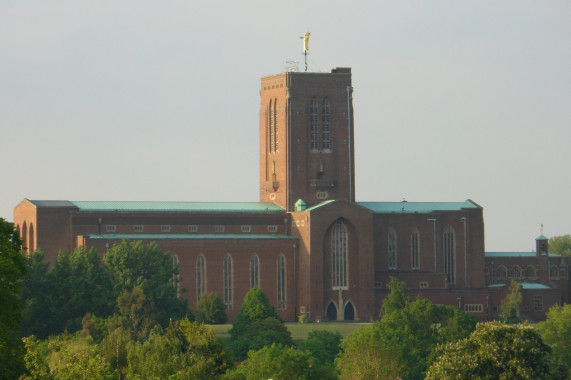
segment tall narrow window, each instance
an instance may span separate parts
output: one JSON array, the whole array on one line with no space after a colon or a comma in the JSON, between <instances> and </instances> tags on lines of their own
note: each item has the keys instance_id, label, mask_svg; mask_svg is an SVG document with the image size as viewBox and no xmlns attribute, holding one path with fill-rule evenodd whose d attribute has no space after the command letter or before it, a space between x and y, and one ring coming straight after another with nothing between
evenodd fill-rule
<instances>
[{"instance_id":1,"label":"tall narrow window","mask_svg":"<svg viewBox=\"0 0 571 380\"><path fill-rule=\"evenodd\" d=\"M223 266L223 284L224 302L227 310L233 310L233 262L232 257L229 253L224 257Z\"/></svg>"},{"instance_id":2,"label":"tall narrow window","mask_svg":"<svg viewBox=\"0 0 571 380\"><path fill-rule=\"evenodd\" d=\"M34 236L35 232L34 231L34 227L33 223L30 223L29 227L28 236L28 252L31 253L35 250L34 243Z\"/></svg>"},{"instance_id":3,"label":"tall narrow window","mask_svg":"<svg viewBox=\"0 0 571 380\"><path fill-rule=\"evenodd\" d=\"M177 255L176 254L172 256L173 274L172 278L173 282L173 286L176 290L177 297L180 297L180 286L179 265L179 259Z\"/></svg>"},{"instance_id":4,"label":"tall narrow window","mask_svg":"<svg viewBox=\"0 0 571 380\"><path fill-rule=\"evenodd\" d=\"M275 120L274 116L275 104L272 103L272 100L270 100L269 111L269 133L270 153L274 153L275 151Z\"/></svg>"},{"instance_id":5,"label":"tall narrow window","mask_svg":"<svg viewBox=\"0 0 571 380\"><path fill-rule=\"evenodd\" d=\"M206 262L204 254L200 254L197 259L196 268L196 279L197 301L204 294L207 292L206 286L207 282L206 281Z\"/></svg>"},{"instance_id":6,"label":"tall narrow window","mask_svg":"<svg viewBox=\"0 0 571 380\"><path fill-rule=\"evenodd\" d=\"M258 255L255 254L251 256L250 263L250 288L257 286L259 287L259 259Z\"/></svg>"},{"instance_id":7,"label":"tall narrow window","mask_svg":"<svg viewBox=\"0 0 571 380\"><path fill-rule=\"evenodd\" d=\"M389 269L396 269L397 267L397 235L395 230L391 229L388 233L388 265Z\"/></svg>"},{"instance_id":8,"label":"tall narrow window","mask_svg":"<svg viewBox=\"0 0 571 380\"><path fill-rule=\"evenodd\" d=\"M412 269L418 269L420 268L419 259L419 246L420 248L419 239L419 234L418 230L415 229L411 234L411 265Z\"/></svg>"},{"instance_id":9,"label":"tall narrow window","mask_svg":"<svg viewBox=\"0 0 571 380\"><path fill-rule=\"evenodd\" d=\"M278 122L277 103L277 99L274 99L273 117L274 131L274 153L275 153L279 150L278 135Z\"/></svg>"},{"instance_id":10,"label":"tall narrow window","mask_svg":"<svg viewBox=\"0 0 571 380\"><path fill-rule=\"evenodd\" d=\"M322 149L327 150L331 149L331 142L330 119L330 104L327 98L325 98L322 105L321 114L322 139Z\"/></svg>"},{"instance_id":11,"label":"tall narrow window","mask_svg":"<svg viewBox=\"0 0 571 380\"><path fill-rule=\"evenodd\" d=\"M27 226L26 222L23 223L21 239L25 246L24 249L25 250L30 247L27 247ZM28 249L28 253L31 253L30 249L29 251Z\"/></svg>"},{"instance_id":12,"label":"tall narrow window","mask_svg":"<svg viewBox=\"0 0 571 380\"><path fill-rule=\"evenodd\" d=\"M277 306L278 310L286 310L286 260L284 254L279 254L277 261Z\"/></svg>"},{"instance_id":13,"label":"tall narrow window","mask_svg":"<svg viewBox=\"0 0 571 380\"><path fill-rule=\"evenodd\" d=\"M313 98L310 108L310 148L315 150L319 149L319 140L318 117L318 102L316 98Z\"/></svg>"},{"instance_id":14,"label":"tall narrow window","mask_svg":"<svg viewBox=\"0 0 571 380\"><path fill-rule=\"evenodd\" d=\"M447 275L448 282L451 284L455 284L456 280L455 261L455 234L454 230L452 226L448 225L445 230L443 236L444 263L445 274Z\"/></svg>"},{"instance_id":15,"label":"tall narrow window","mask_svg":"<svg viewBox=\"0 0 571 380\"><path fill-rule=\"evenodd\" d=\"M332 264L332 286L334 290L343 289L348 289L348 233L345 224L341 221L337 221L333 227L331 236Z\"/></svg>"}]
</instances>

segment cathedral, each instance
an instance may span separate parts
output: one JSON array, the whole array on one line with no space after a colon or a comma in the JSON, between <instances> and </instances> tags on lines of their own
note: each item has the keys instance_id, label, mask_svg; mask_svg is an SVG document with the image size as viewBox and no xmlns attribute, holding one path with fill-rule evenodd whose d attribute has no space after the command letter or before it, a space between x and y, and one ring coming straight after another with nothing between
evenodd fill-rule
<instances>
[{"instance_id":1,"label":"cathedral","mask_svg":"<svg viewBox=\"0 0 571 380\"><path fill-rule=\"evenodd\" d=\"M289 72L261 77L259 202L173 202L24 200L14 209L14 221L29 252L40 248L52 263L60 250L70 251L80 246L94 247L101 253L125 239L155 242L161 250L169 252L180 269L180 278L174 283L193 309L201 294L218 291L225 303L229 320L234 319L246 293L252 286L259 286L285 321L296 321L304 315L315 321L371 321L377 319L392 276L404 281L411 295L425 298L442 305L452 305L486 320L497 318L500 304L512 279L520 283L523 297L520 314L530 320L542 320L550 306L569 301L569 279L565 258L548 253L548 239L540 235L532 252L484 252L483 208L472 200L445 202L359 202L355 200L354 127L351 68L337 67L327 73Z\"/></svg>"}]
</instances>

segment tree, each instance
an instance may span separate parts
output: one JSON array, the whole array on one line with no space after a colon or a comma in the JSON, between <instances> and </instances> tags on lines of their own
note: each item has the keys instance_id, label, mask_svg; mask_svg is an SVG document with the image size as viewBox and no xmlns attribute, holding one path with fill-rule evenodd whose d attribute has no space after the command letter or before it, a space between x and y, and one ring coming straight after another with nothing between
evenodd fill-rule
<instances>
[{"instance_id":1,"label":"tree","mask_svg":"<svg viewBox=\"0 0 571 380\"><path fill-rule=\"evenodd\" d=\"M551 346L552 350L553 356L571 368L571 305L565 304L564 306L556 305L552 306L546 315L546 320L537 324L537 326L545 342Z\"/></svg>"},{"instance_id":2,"label":"tree","mask_svg":"<svg viewBox=\"0 0 571 380\"><path fill-rule=\"evenodd\" d=\"M248 351L253 348L257 349L272 343L280 343L288 345L292 344L291 335L285 326L282 319L278 316L273 306L271 306L267 297L259 287L253 287L248 292L237 315L233 326L229 331L232 341L232 345L235 357L239 361L245 359Z\"/></svg>"},{"instance_id":3,"label":"tree","mask_svg":"<svg viewBox=\"0 0 571 380\"><path fill-rule=\"evenodd\" d=\"M25 303L24 318L22 324L22 335L27 336L34 335L42 339L47 337L50 332L48 325L52 306L49 300L50 287L48 285L47 278L49 262L44 261L44 253L39 250L28 255L27 260L28 273L24 278L23 284L22 297Z\"/></svg>"},{"instance_id":4,"label":"tree","mask_svg":"<svg viewBox=\"0 0 571 380\"><path fill-rule=\"evenodd\" d=\"M438 358L428 370L426 379L531 379L552 379L555 371L551 364L550 349L542 340L537 328L524 324L511 325L499 322L478 324L475 331L466 339L440 346Z\"/></svg>"},{"instance_id":5,"label":"tree","mask_svg":"<svg viewBox=\"0 0 571 380\"><path fill-rule=\"evenodd\" d=\"M208 379L215 378L225 372L233 366L233 360L231 352L214 333L208 326L184 318L168 327L165 333L161 334L159 330L155 330L150 334L149 339L141 343L132 344L129 348L127 378L158 378L165 379L171 377L183 379Z\"/></svg>"},{"instance_id":6,"label":"tree","mask_svg":"<svg viewBox=\"0 0 571 380\"><path fill-rule=\"evenodd\" d=\"M512 280L507 293L505 297L500 306L500 315L503 322L510 323L520 323L521 321L519 314L519 306L522 301L522 297L520 289L520 284Z\"/></svg>"},{"instance_id":7,"label":"tree","mask_svg":"<svg viewBox=\"0 0 571 380\"><path fill-rule=\"evenodd\" d=\"M335 364L340 374L340 378L352 380L363 379L396 379L403 371L405 366L405 362L401 355L400 350L396 350L391 346L391 342L384 338L378 326L372 326L361 328L352 334L345 338L341 344L342 352L335 360Z\"/></svg>"},{"instance_id":8,"label":"tree","mask_svg":"<svg viewBox=\"0 0 571 380\"><path fill-rule=\"evenodd\" d=\"M558 254L564 256L571 256L571 234L556 236L549 238L549 249L550 253Z\"/></svg>"},{"instance_id":9,"label":"tree","mask_svg":"<svg viewBox=\"0 0 571 380\"><path fill-rule=\"evenodd\" d=\"M58 334L66 330L71 332L78 331L81 327L82 319L86 313L92 313L103 316L109 316L113 310L115 303L111 289L109 278L104 270L100 257L94 248L89 249L82 247L78 247L72 252L60 252L51 270L47 271L50 264L44 261L43 253L38 251L31 254L28 258L29 275L25 277L23 296L26 301L26 316L23 326L23 332L27 335L33 334L41 338L54 334Z\"/></svg>"},{"instance_id":10,"label":"tree","mask_svg":"<svg viewBox=\"0 0 571 380\"><path fill-rule=\"evenodd\" d=\"M221 297L217 292L212 292L201 295L196 305L195 314L197 322L209 324L222 324L226 322L227 318L225 311L225 306Z\"/></svg>"},{"instance_id":11,"label":"tree","mask_svg":"<svg viewBox=\"0 0 571 380\"><path fill-rule=\"evenodd\" d=\"M422 379L433 357L432 352L438 344L454 341L468 336L474 329L477 322L477 318L451 306L438 306L425 299L417 299L411 302L404 283L392 278L389 284L391 292L384 301L381 319L372 326L375 332L398 360L396 362L401 363L399 376L409 379Z\"/></svg>"},{"instance_id":12,"label":"tree","mask_svg":"<svg viewBox=\"0 0 571 380\"><path fill-rule=\"evenodd\" d=\"M410 297L406 289L406 286L404 282L400 281L396 278L391 276L388 284L387 285L390 291L388 296L383 300L382 306L381 317L394 311L398 310L402 310L406 305L410 303Z\"/></svg>"},{"instance_id":13,"label":"tree","mask_svg":"<svg viewBox=\"0 0 571 380\"><path fill-rule=\"evenodd\" d=\"M301 351L294 348L277 344L273 344L256 351L250 351L247 359L236 369L236 373L243 375L247 379L297 379L301 380L308 379L322 379L333 378L332 374L317 366L314 366L313 359L308 351Z\"/></svg>"},{"instance_id":14,"label":"tree","mask_svg":"<svg viewBox=\"0 0 571 380\"><path fill-rule=\"evenodd\" d=\"M249 329L253 322L265 319L271 317L281 320L278 316L273 306L271 306L267 297L261 290L259 287L256 286L247 291L232 328L228 331L233 339L245 334Z\"/></svg>"},{"instance_id":15,"label":"tree","mask_svg":"<svg viewBox=\"0 0 571 380\"><path fill-rule=\"evenodd\" d=\"M24 368L23 358L24 354L24 345L17 336L16 332L20 329L22 320L22 313L24 305L21 296L23 278L27 272L26 260L21 251L22 247L22 242L12 223L7 222L0 217L0 298L1 302L0 313L0 378L10 379L17 378Z\"/></svg>"},{"instance_id":16,"label":"tree","mask_svg":"<svg viewBox=\"0 0 571 380\"><path fill-rule=\"evenodd\" d=\"M333 332L325 330L314 330L309 332L307 339L303 341L299 344L299 349L309 351L315 360L316 364L324 366L333 366L335 358L340 352L340 346L342 339L342 335L337 332Z\"/></svg>"},{"instance_id":17,"label":"tree","mask_svg":"<svg viewBox=\"0 0 571 380\"><path fill-rule=\"evenodd\" d=\"M170 320L178 320L189 313L186 300L177 297L174 280L178 274L178 266L173 266L173 261L170 254L160 251L155 243L145 244L141 241L133 241L125 240L110 248L103 258L105 269L109 274L112 284L112 293L115 299L125 291L130 291L135 287L140 288L148 299L159 323L163 326L167 326Z\"/></svg>"}]
</instances>

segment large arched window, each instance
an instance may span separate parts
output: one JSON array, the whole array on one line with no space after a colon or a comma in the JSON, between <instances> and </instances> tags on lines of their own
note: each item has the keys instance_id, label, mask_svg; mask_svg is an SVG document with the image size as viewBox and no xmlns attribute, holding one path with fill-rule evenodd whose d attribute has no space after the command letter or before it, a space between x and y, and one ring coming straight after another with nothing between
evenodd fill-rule
<instances>
[{"instance_id":1,"label":"large arched window","mask_svg":"<svg viewBox=\"0 0 571 380\"><path fill-rule=\"evenodd\" d=\"M278 152L279 148L278 137L279 130L278 126L277 99L274 99L274 105L272 117L273 117L274 131L274 153Z\"/></svg>"},{"instance_id":2,"label":"large arched window","mask_svg":"<svg viewBox=\"0 0 571 380\"><path fill-rule=\"evenodd\" d=\"M526 268L525 277L530 278L535 278L536 276L536 269L535 267L530 265Z\"/></svg>"},{"instance_id":3,"label":"large arched window","mask_svg":"<svg viewBox=\"0 0 571 380\"><path fill-rule=\"evenodd\" d=\"M259 259L258 255L255 254L251 256L250 261L250 288L252 288L256 286L260 287L259 275L260 277L259 268Z\"/></svg>"},{"instance_id":4,"label":"large arched window","mask_svg":"<svg viewBox=\"0 0 571 380\"><path fill-rule=\"evenodd\" d=\"M286 310L287 293L286 290L286 260L284 255L280 254L277 259L277 309L281 311Z\"/></svg>"},{"instance_id":5,"label":"large arched window","mask_svg":"<svg viewBox=\"0 0 571 380\"><path fill-rule=\"evenodd\" d=\"M559 277L559 271L557 267L558 266L552 266L550 269L550 279L558 279Z\"/></svg>"},{"instance_id":6,"label":"large arched window","mask_svg":"<svg viewBox=\"0 0 571 380\"><path fill-rule=\"evenodd\" d=\"M223 266L223 284L224 302L227 310L233 310L233 262L232 257L229 253L224 257Z\"/></svg>"},{"instance_id":7,"label":"large arched window","mask_svg":"<svg viewBox=\"0 0 571 380\"><path fill-rule=\"evenodd\" d=\"M318 112L318 102L316 98L313 98L310 108L310 147L313 151L319 149L319 143Z\"/></svg>"},{"instance_id":8,"label":"large arched window","mask_svg":"<svg viewBox=\"0 0 571 380\"><path fill-rule=\"evenodd\" d=\"M206 283L207 285L206 276L206 262L204 254L200 254L197 259L196 268L196 283L197 301L204 294L207 292Z\"/></svg>"},{"instance_id":9,"label":"large arched window","mask_svg":"<svg viewBox=\"0 0 571 380\"><path fill-rule=\"evenodd\" d=\"M522 277L522 272L520 267L516 265L510 268L507 275L508 278L513 278L517 279Z\"/></svg>"},{"instance_id":10,"label":"large arched window","mask_svg":"<svg viewBox=\"0 0 571 380\"><path fill-rule=\"evenodd\" d=\"M443 240L444 262L445 275L446 273L449 284L455 284L456 280L455 261L455 234L454 229L449 225L444 229Z\"/></svg>"},{"instance_id":11,"label":"large arched window","mask_svg":"<svg viewBox=\"0 0 571 380\"><path fill-rule=\"evenodd\" d=\"M419 231L416 229L414 229L411 234L411 268L414 269L420 269L419 254L419 249L420 245L419 238Z\"/></svg>"},{"instance_id":12,"label":"large arched window","mask_svg":"<svg viewBox=\"0 0 571 380\"><path fill-rule=\"evenodd\" d=\"M496 270L496 278L499 279L505 279L507 276L507 270L505 266L499 266Z\"/></svg>"},{"instance_id":13,"label":"large arched window","mask_svg":"<svg viewBox=\"0 0 571 380\"><path fill-rule=\"evenodd\" d=\"M330 106L329 99L325 98L322 105L321 114L322 139L322 150L331 150L331 141L330 118Z\"/></svg>"},{"instance_id":14,"label":"large arched window","mask_svg":"<svg viewBox=\"0 0 571 380\"><path fill-rule=\"evenodd\" d=\"M332 270L332 286L334 290L344 289L348 289L348 233L345 224L341 221L337 221L334 225L332 230L331 239Z\"/></svg>"},{"instance_id":15,"label":"large arched window","mask_svg":"<svg viewBox=\"0 0 571 380\"><path fill-rule=\"evenodd\" d=\"M395 230L394 229L390 229L388 233L388 265L389 269L396 269L397 267L397 235Z\"/></svg>"}]
</instances>

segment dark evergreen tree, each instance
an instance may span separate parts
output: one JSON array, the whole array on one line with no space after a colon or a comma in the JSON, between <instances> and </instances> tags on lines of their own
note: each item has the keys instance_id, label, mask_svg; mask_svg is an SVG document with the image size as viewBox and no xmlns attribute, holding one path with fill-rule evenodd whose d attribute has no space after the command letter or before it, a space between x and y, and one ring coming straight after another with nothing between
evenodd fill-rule
<instances>
[{"instance_id":1,"label":"dark evergreen tree","mask_svg":"<svg viewBox=\"0 0 571 380\"><path fill-rule=\"evenodd\" d=\"M23 357L24 353L24 346L17 334L21 326L22 318L22 312L24 305L21 298L22 284L23 279L27 272L26 260L21 251L22 247L22 242L13 224L0 218L0 340L0 379L10 379L17 378L24 369Z\"/></svg>"}]
</instances>

